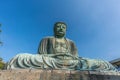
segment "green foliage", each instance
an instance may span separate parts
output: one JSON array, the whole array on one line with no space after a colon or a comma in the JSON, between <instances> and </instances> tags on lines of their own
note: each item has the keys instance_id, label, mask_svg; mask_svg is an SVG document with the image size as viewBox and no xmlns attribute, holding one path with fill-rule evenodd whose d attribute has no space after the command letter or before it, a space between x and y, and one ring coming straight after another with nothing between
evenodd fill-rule
<instances>
[{"instance_id":1,"label":"green foliage","mask_svg":"<svg viewBox=\"0 0 120 80\"><path fill-rule=\"evenodd\" d=\"M0 69L4 69L5 63L1 61L0 62Z\"/></svg>"},{"instance_id":2,"label":"green foliage","mask_svg":"<svg viewBox=\"0 0 120 80\"><path fill-rule=\"evenodd\" d=\"M3 60L0 56L0 70L3 69L4 69L5 63L1 60Z\"/></svg>"}]
</instances>

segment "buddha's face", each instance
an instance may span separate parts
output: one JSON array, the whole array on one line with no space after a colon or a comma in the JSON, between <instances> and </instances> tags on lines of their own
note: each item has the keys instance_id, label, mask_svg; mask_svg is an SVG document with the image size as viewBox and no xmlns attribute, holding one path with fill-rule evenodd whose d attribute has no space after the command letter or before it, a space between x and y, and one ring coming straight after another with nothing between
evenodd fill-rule
<instances>
[{"instance_id":1,"label":"buddha's face","mask_svg":"<svg viewBox=\"0 0 120 80\"><path fill-rule=\"evenodd\" d=\"M58 37L64 37L66 33L66 25L62 23L57 23L55 27L55 35Z\"/></svg>"}]
</instances>

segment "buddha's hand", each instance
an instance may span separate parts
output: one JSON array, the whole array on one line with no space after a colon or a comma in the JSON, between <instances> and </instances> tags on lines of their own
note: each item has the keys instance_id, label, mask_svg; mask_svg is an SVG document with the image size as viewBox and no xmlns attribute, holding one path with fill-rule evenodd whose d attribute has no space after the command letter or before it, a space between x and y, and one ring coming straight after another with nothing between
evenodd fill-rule
<instances>
[{"instance_id":1,"label":"buddha's hand","mask_svg":"<svg viewBox=\"0 0 120 80\"><path fill-rule=\"evenodd\" d=\"M49 57L61 56L68 56L64 53L58 53L54 54L49 54Z\"/></svg>"},{"instance_id":2,"label":"buddha's hand","mask_svg":"<svg viewBox=\"0 0 120 80\"><path fill-rule=\"evenodd\" d=\"M65 56L67 57L71 57L73 59L79 59L79 58L69 53L58 53L56 54L50 54L49 57L53 57L62 56L66 57Z\"/></svg>"}]
</instances>

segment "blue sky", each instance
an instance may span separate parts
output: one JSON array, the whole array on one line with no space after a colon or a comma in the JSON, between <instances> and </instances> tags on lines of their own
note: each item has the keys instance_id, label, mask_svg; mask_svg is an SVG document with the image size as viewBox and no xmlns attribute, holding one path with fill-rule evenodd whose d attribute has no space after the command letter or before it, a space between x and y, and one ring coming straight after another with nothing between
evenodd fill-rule
<instances>
[{"instance_id":1,"label":"blue sky","mask_svg":"<svg viewBox=\"0 0 120 80\"><path fill-rule=\"evenodd\" d=\"M53 24L58 21L62 21L66 22L68 26L67 33L67 37L74 41L78 49L79 53L80 56L89 58L100 59L108 60L109 61L120 57L120 5L120 0L0 0L0 22L2 25L1 30L2 28L2 34L1 32L0 37L3 42L3 46L0 46L0 57L2 57L4 61L8 61L17 54L20 53L26 53L37 54L37 51L40 40L44 37L53 35Z\"/></svg>"}]
</instances>

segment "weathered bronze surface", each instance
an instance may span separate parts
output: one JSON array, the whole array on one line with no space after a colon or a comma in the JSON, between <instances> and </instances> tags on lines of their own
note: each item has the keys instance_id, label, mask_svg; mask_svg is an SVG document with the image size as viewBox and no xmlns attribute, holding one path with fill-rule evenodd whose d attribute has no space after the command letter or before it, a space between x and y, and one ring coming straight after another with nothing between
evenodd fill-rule
<instances>
[{"instance_id":1,"label":"weathered bronze surface","mask_svg":"<svg viewBox=\"0 0 120 80\"><path fill-rule=\"evenodd\" d=\"M14 57L10 62L8 62L6 69L26 69L30 68L37 69L60 69L77 70L89 70L106 71L117 71L109 62L101 60L90 59L86 58L79 58L77 49L73 41L65 37L66 33L67 25L63 22L56 22L54 25L54 36L50 37L47 37L42 39L38 48L38 54L35 55L26 53L22 54L19 54Z\"/></svg>"}]
</instances>

